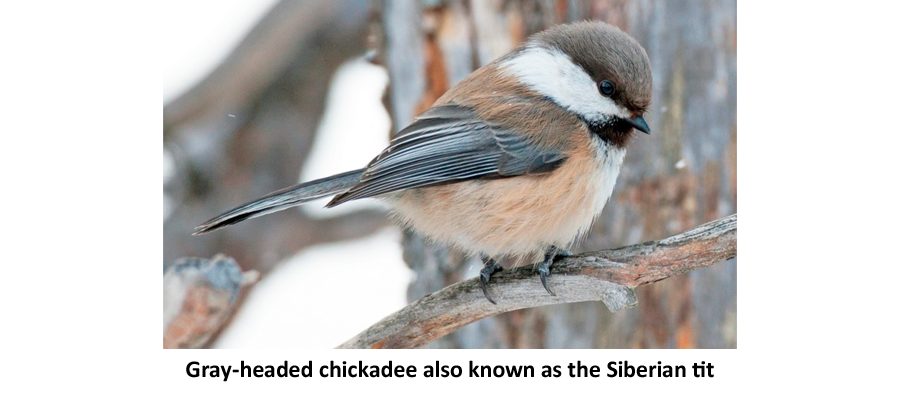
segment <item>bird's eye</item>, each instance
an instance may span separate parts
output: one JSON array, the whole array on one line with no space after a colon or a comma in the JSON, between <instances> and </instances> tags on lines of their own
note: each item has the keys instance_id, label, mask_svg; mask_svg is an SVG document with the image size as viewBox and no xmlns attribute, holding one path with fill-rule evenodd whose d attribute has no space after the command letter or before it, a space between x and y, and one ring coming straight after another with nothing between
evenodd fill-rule
<instances>
[{"instance_id":1,"label":"bird's eye","mask_svg":"<svg viewBox=\"0 0 900 409\"><path fill-rule=\"evenodd\" d=\"M608 96L612 95L615 91L615 85L611 82L607 80L603 80L599 85L599 90L603 95Z\"/></svg>"}]
</instances>

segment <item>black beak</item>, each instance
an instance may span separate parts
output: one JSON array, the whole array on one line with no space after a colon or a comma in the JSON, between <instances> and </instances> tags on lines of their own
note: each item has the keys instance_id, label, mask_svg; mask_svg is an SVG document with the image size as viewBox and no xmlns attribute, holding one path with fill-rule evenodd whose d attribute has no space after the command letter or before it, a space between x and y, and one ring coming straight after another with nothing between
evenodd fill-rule
<instances>
[{"instance_id":1,"label":"black beak","mask_svg":"<svg viewBox=\"0 0 900 409\"><path fill-rule=\"evenodd\" d=\"M646 134L650 135L650 129L648 125L642 116L638 116L634 119L626 118L621 118L626 122L636 129Z\"/></svg>"}]
</instances>

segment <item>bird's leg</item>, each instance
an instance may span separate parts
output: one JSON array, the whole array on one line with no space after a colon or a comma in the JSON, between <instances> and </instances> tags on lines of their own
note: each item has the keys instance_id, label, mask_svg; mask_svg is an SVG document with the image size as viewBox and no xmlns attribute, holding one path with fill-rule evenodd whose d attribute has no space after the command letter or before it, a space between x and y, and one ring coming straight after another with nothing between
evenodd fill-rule
<instances>
[{"instance_id":1,"label":"bird's leg","mask_svg":"<svg viewBox=\"0 0 900 409\"><path fill-rule=\"evenodd\" d=\"M560 257L571 256L573 253L567 250L560 250L555 246L551 246L546 252L543 261L537 264L537 268L540 275L541 282L548 293L555 296L555 293L548 287L547 278L550 274L550 268L555 260Z\"/></svg>"},{"instance_id":2,"label":"bird's leg","mask_svg":"<svg viewBox=\"0 0 900 409\"><path fill-rule=\"evenodd\" d=\"M491 276L494 272L502 270L502 267L498 265L494 259L489 257L485 255L481 255L481 259L484 264L484 266L480 272L480 279L481 287L483 291L484 295L492 304L497 304L489 295L487 289L487 284L489 281Z\"/></svg>"}]
</instances>

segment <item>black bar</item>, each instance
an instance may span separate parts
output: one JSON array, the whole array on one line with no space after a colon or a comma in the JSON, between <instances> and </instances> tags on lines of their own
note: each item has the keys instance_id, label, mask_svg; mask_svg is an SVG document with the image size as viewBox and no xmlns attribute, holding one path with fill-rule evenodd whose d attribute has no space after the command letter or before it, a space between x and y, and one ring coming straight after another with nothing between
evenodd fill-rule
<instances>
[{"instance_id":1,"label":"black bar","mask_svg":"<svg viewBox=\"0 0 900 409\"><path fill-rule=\"evenodd\" d=\"M185 362L187 382L367 382L369 378L598 378L714 378L715 361L711 360L630 361L626 360L609 361L559 360L537 361L495 361L455 360L441 361L421 360L399 361L388 360L374 361L333 361L321 360L299 361L249 361L189 360ZM503 369L483 371L478 368L487 367Z\"/></svg>"}]
</instances>

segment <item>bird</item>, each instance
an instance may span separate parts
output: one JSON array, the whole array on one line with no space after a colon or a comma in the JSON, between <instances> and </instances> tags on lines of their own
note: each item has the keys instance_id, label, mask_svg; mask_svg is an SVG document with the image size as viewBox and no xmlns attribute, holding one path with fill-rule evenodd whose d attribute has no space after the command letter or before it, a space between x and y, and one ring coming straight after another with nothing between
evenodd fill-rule
<instances>
[{"instance_id":1,"label":"bird","mask_svg":"<svg viewBox=\"0 0 900 409\"><path fill-rule=\"evenodd\" d=\"M480 68L456 84L392 138L388 146L363 168L288 187L233 209L196 227L195 236L332 195L328 208L358 199L375 198L388 202L395 220L431 240L453 247L481 260L480 283L485 298L496 305L487 288L493 273L503 270L497 259L532 260L546 292L555 296L547 281L553 261L570 253L564 249L584 237L610 198L630 140L636 131L651 134L644 116L652 100L652 74L648 55L638 41L613 25L598 21L584 21L553 26L526 39L518 48Z\"/></svg>"}]
</instances>

